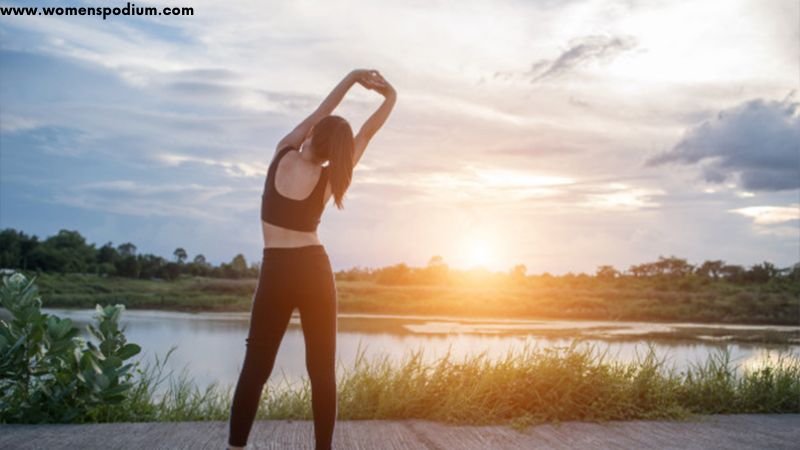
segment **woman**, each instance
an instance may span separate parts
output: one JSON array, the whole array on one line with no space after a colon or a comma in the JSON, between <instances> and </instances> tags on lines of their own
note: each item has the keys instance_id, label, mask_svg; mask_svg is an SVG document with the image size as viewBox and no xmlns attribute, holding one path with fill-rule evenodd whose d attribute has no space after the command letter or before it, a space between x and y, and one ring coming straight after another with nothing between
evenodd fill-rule
<instances>
[{"instance_id":1,"label":"woman","mask_svg":"<svg viewBox=\"0 0 800 450\"><path fill-rule=\"evenodd\" d=\"M254 296L244 362L234 394L229 425L229 449L236 449L245 447L258 406L263 387L271 372L279 345L295 307L299 309L306 350L306 363L311 385L316 449L330 449L337 410L335 370L335 354L337 295L333 274L327 254L315 231L325 205L332 196L338 209L343 208L343 197L350 184L354 166L359 161L372 137L385 122L396 102L396 91L376 70L353 70L339 83L315 111L279 142L268 170L262 199L261 212L264 247L260 276ZM365 123L354 138L349 122L332 112L355 83L384 95L384 101Z\"/></svg>"}]
</instances>

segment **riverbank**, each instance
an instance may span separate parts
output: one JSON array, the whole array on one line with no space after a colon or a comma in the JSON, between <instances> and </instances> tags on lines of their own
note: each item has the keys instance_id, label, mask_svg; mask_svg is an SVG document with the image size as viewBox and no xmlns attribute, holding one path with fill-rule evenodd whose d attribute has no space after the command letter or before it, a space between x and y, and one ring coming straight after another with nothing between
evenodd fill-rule
<instances>
[{"instance_id":1,"label":"riverbank","mask_svg":"<svg viewBox=\"0 0 800 450\"><path fill-rule=\"evenodd\" d=\"M579 420L583 421L679 419L698 414L800 413L800 361L792 354L739 367L726 352L720 352L677 372L651 351L628 363L613 362L599 349L526 347L493 357L483 354L459 357L448 354L430 362L421 350L409 351L403 359L359 356L352 365L340 368L337 385L339 420L427 420L462 425L503 425L521 428L536 424ZM122 403L100 406L80 422L160 422L225 420L230 410L232 386L226 383L199 386L186 371L178 374L167 368L168 354L158 365L147 364ZM262 396L257 418L264 420L308 420L312 418L310 385L306 377L299 382L271 379Z\"/></svg>"},{"instance_id":2,"label":"riverbank","mask_svg":"<svg viewBox=\"0 0 800 450\"><path fill-rule=\"evenodd\" d=\"M429 285L385 285L374 282L337 280L340 313L356 313L491 318L631 321L795 325L800 324L800 286L737 285L722 281L700 284L667 284L645 280L612 280L607 283L585 285L518 283L513 284ZM153 309L183 311L249 311L256 283L255 279L232 280L195 277L182 277L174 281L143 280L82 274L43 274L37 279L45 307L91 308L96 304L123 304L130 309Z\"/></svg>"},{"instance_id":3,"label":"riverbank","mask_svg":"<svg viewBox=\"0 0 800 450\"><path fill-rule=\"evenodd\" d=\"M334 449L371 449L380 450L420 449L439 450L456 448L466 450L537 448L559 450L586 448L642 449L646 448L719 449L737 450L757 448L794 449L800 438L800 414L775 415L724 415L696 416L687 421L571 422L537 425L521 431L499 426L455 426L420 420L390 421L339 421L334 434ZM206 422L88 424L76 425L0 425L0 448L29 449L92 449L96 448L131 449L223 449L227 438L227 421ZM258 449L313 449L313 427L310 421L255 421L247 448Z\"/></svg>"}]
</instances>

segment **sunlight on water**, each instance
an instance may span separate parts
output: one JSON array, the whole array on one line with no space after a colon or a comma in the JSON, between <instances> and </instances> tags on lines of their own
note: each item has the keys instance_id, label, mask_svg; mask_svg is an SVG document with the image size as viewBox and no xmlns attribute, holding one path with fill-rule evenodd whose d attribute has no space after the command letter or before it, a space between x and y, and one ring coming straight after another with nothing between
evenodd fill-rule
<instances>
[{"instance_id":1,"label":"sunlight on water","mask_svg":"<svg viewBox=\"0 0 800 450\"><path fill-rule=\"evenodd\" d=\"M800 363L800 354L797 352L792 353L784 349L761 349L739 362L742 369L747 372L753 372L758 371L767 366L776 366L781 362L785 363L789 362Z\"/></svg>"}]
</instances>

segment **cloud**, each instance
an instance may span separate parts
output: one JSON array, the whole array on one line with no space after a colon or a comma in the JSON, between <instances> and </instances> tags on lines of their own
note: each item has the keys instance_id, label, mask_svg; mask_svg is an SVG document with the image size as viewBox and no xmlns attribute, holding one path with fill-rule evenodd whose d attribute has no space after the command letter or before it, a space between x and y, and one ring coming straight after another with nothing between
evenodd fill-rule
<instances>
[{"instance_id":1,"label":"cloud","mask_svg":"<svg viewBox=\"0 0 800 450\"><path fill-rule=\"evenodd\" d=\"M727 211L738 214L752 219L752 229L755 234L765 236L773 236L785 239L789 242L796 242L800 234L800 204L794 203L787 206L754 206L732 209Z\"/></svg>"},{"instance_id":2,"label":"cloud","mask_svg":"<svg viewBox=\"0 0 800 450\"><path fill-rule=\"evenodd\" d=\"M203 158L187 155L183 155L167 153L160 153L156 158L169 165L180 165L186 163L198 163L210 166L219 167L223 168L228 176L239 177L264 177L266 173L268 164L258 164L236 161L230 161L217 158Z\"/></svg>"},{"instance_id":3,"label":"cloud","mask_svg":"<svg viewBox=\"0 0 800 450\"><path fill-rule=\"evenodd\" d=\"M242 191L226 186L209 186L197 184L155 184L130 180L115 180L86 183L77 185L55 193L51 201L58 204L119 214L147 217L159 216L166 217L187 217L211 221L220 221L234 212L241 209L240 205L231 204L227 198L231 193L241 195ZM209 208L209 204L214 204L214 208ZM220 215L220 210L226 211Z\"/></svg>"},{"instance_id":4,"label":"cloud","mask_svg":"<svg viewBox=\"0 0 800 450\"><path fill-rule=\"evenodd\" d=\"M522 73L523 77L529 78L532 84L548 78L558 78L579 67L594 62L607 62L623 52L635 48L638 41L632 36L625 35L619 36L597 35L590 35L569 40L568 49L564 51L555 59L541 59L533 63L529 71ZM514 74L506 72L495 72L495 78L510 78Z\"/></svg>"},{"instance_id":5,"label":"cloud","mask_svg":"<svg viewBox=\"0 0 800 450\"><path fill-rule=\"evenodd\" d=\"M645 166L656 166L669 163L698 164L702 166L703 179L713 183L722 183L737 177L740 187L748 191L780 191L800 188L800 117L797 113L799 103L791 101L791 95L782 101L770 101L762 99L754 99L732 108L720 111L716 117L705 121L687 131L681 140L670 150L647 160Z\"/></svg>"},{"instance_id":6,"label":"cloud","mask_svg":"<svg viewBox=\"0 0 800 450\"><path fill-rule=\"evenodd\" d=\"M4 115L0 117L0 132L7 133L12 133L32 130L42 126L41 122L35 119L13 115Z\"/></svg>"},{"instance_id":7,"label":"cloud","mask_svg":"<svg viewBox=\"0 0 800 450\"><path fill-rule=\"evenodd\" d=\"M794 204L787 207L771 206L756 206L733 209L728 211L736 213L752 218L755 224L768 225L800 220L800 204Z\"/></svg>"}]
</instances>

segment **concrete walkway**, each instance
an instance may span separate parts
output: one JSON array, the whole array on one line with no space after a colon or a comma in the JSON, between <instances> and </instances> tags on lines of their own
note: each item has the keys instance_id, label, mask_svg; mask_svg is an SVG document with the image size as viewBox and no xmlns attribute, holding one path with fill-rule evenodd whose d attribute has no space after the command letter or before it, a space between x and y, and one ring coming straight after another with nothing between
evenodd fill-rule
<instances>
[{"instance_id":1,"label":"concrete walkway","mask_svg":"<svg viewBox=\"0 0 800 450\"><path fill-rule=\"evenodd\" d=\"M781 415L734 415L700 416L688 422L646 421L592 423L570 422L534 426L523 432L500 426L453 426L423 421L345 421L337 423L334 446L338 449L432 449L437 450L464 449L638 449L800 449L800 414ZM74 425L0 425L0 449L224 449L227 435L227 423L217 422L133 423ZM248 449L313 449L313 428L309 421L257 421L254 425Z\"/></svg>"}]
</instances>

